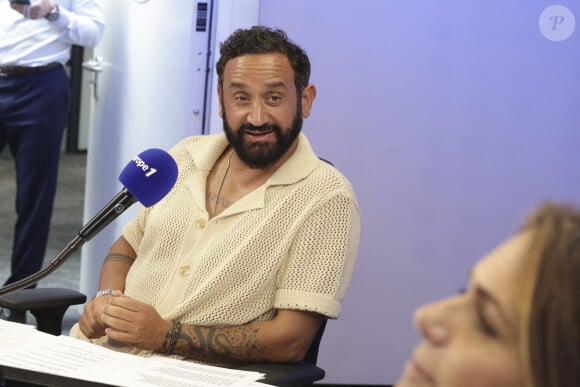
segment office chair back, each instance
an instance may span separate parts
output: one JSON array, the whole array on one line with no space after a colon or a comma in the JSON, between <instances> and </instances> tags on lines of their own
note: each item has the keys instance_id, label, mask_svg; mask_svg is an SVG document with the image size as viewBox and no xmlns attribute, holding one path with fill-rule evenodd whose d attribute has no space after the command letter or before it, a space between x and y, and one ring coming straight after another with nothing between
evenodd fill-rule
<instances>
[{"instance_id":1,"label":"office chair back","mask_svg":"<svg viewBox=\"0 0 580 387\"><path fill-rule=\"evenodd\" d=\"M322 380L325 375L325 371L316 365L317 361L319 346L326 326L327 320L325 319L322 323L305 356L302 362L298 363L253 363L244 365L238 368L241 370L261 372L266 375L264 379L260 380L261 383L274 385L280 387L312 386L315 381Z\"/></svg>"},{"instance_id":2,"label":"office chair back","mask_svg":"<svg viewBox=\"0 0 580 387\"><path fill-rule=\"evenodd\" d=\"M315 365L317 364L317 359L319 350L319 346L328 320L325 319L322 323L306 354L303 360L303 362L309 363Z\"/></svg>"}]
</instances>

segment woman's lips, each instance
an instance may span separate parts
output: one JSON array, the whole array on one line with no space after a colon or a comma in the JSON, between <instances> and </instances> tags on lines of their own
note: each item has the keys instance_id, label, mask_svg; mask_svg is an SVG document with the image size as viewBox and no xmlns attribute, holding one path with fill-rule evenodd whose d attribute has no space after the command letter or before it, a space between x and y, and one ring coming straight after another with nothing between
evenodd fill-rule
<instances>
[{"instance_id":1,"label":"woman's lips","mask_svg":"<svg viewBox=\"0 0 580 387\"><path fill-rule=\"evenodd\" d=\"M426 381L431 384L434 384L434 380L432 376L422 367L420 363L418 363L415 359L411 359L408 364L412 371Z\"/></svg>"}]
</instances>

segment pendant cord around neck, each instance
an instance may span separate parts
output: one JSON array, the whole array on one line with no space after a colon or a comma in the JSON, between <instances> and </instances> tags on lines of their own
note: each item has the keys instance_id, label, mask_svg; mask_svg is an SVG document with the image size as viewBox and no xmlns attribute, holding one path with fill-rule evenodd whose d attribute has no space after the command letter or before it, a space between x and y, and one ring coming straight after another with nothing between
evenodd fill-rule
<instances>
[{"instance_id":1,"label":"pendant cord around neck","mask_svg":"<svg viewBox=\"0 0 580 387\"><path fill-rule=\"evenodd\" d=\"M221 193L224 183L229 171L231 165L231 161L234 151L232 150L228 158L226 168L225 170L217 191L216 197L212 210L212 218L215 217L217 206L220 199Z\"/></svg>"}]
</instances>

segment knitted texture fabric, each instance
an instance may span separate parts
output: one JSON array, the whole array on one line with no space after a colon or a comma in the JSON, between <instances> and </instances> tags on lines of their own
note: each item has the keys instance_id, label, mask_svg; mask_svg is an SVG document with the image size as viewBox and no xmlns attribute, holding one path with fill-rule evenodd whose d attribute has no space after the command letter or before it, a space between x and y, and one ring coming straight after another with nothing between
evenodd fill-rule
<instances>
[{"instance_id":1,"label":"knitted texture fabric","mask_svg":"<svg viewBox=\"0 0 580 387\"><path fill-rule=\"evenodd\" d=\"M152 207L142 208L134 219L124 227L123 235L136 251L137 257L127 276L125 294L155 307L165 320L179 319L182 323L206 326L230 326L271 319L277 309L290 309L316 312L330 318L337 318L355 265L360 235L360 217L358 205L349 182L336 168L317 158L304 135L300 135L298 148L289 160L275 172L265 184L234 203L217 216L210 220L206 207L205 183L212 166L228 144L222 134L186 138L170 151L179 166L179 175L175 186L166 197Z\"/></svg>"}]
</instances>

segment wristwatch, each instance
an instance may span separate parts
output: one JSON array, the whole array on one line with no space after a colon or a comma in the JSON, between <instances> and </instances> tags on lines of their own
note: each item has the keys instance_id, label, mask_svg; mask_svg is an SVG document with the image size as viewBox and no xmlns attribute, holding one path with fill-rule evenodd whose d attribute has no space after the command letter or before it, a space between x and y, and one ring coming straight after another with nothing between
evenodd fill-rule
<instances>
[{"instance_id":1,"label":"wristwatch","mask_svg":"<svg viewBox=\"0 0 580 387\"><path fill-rule=\"evenodd\" d=\"M52 22L56 21L59 17L60 16L59 7L60 6L56 5L55 6L45 17L48 21Z\"/></svg>"}]
</instances>

